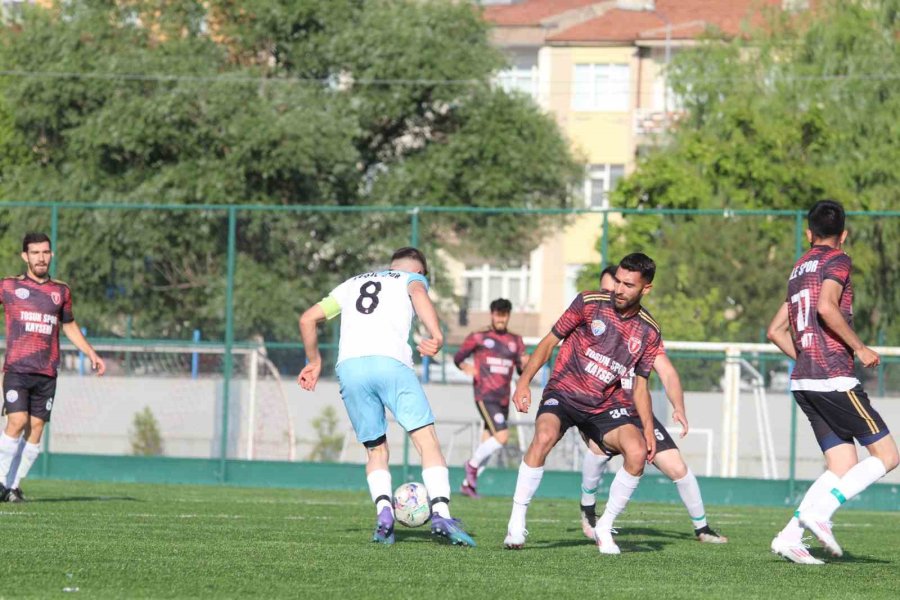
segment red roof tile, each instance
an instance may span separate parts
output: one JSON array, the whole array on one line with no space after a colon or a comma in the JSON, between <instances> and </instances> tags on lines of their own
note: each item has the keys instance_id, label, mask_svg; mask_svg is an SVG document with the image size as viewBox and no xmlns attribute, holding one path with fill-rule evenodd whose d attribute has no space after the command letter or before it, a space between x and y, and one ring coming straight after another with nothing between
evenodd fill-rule
<instances>
[{"instance_id":1,"label":"red roof tile","mask_svg":"<svg viewBox=\"0 0 900 600\"><path fill-rule=\"evenodd\" d=\"M671 34L673 39L692 39L698 37L710 26L717 28L730 37L740 34L745 21L757 26L764 21L763 12L771 7L780 6L780 0L656 0L655 11L636 11L613 9L595 18L549 36L548 42L585 42L658 40L666 38L666 20L659 15L664 15L673 26Z\"/></svg>"},{"instance_id":2,"label":"red roof tile","mask_svg":"<svg viewBox=\"0 0 900 600\"><path fill-rule=\"evenodd\" d=\"M526 0L525 2L509 5L494 5L485 7L484 16L486 20L496 26L539 26L543 20L571 10L598 3L602 0Z\"/></svg>"}]
</instances>

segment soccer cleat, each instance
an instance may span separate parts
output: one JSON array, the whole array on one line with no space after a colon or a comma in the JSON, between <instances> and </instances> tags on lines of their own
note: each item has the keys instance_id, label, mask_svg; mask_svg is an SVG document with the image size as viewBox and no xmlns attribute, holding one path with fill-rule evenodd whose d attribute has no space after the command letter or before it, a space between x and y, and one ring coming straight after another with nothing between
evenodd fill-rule
<instances>
[{"instance_id":1,"label":"soccer cleat","mask_svg":"<svg viewBox=\"0 0 900 600\"><path fill-rule=\"evenodd\" d=\"M25 502L25 498L20 488L12 488L7 491L7 496L6 501L16 503Z\"/></svg>"},{"instance_id":2,"label":"soccer cleat","mask_svg":"<svg viewBox=\"0 0 900 600\"><path fill-rule=\"evenodd\" d=\"M460 521L453 518L446 518L434 512L431 518L431 531L432 535L448 539L454 545L458 545L474 547L476 544L472 538L464 529Z\"/></svg>"},{"instance_id":3,"label":"soccer cleat","mask_svg":"<svg viewBox=\"0 0 900 600\"><path fill-rule=\"evenodd\" d=\"M616 555L622 553L612 537L612 533L618 533L613 529L603 529L595 528L595 539L597 544L598 550L601 554Z\"/></svg>"},{"instance_id":4,"label":"soccer cleat","mask_svg":"<svg viewBox=\"0 0 900 600\"><path fill-rule=\"evenodd\" d=\"M828 551L835 557L841 557L843 552L831 530L831 522L825 519L818 518L816 515L805 512L799 514L798 518L802 526L810 530Z\"/></svg>"},{"instance_id":5,"label":"soccer cleat","mask_svg":"<svg viewBox=\"0 0 900 600\"><path fill-rule=\"evenodd\" d=\"M461 486L460 492L465 495L476 499L480 497L477 492L478 468L474 467L467 460L464 465L465 471L465 477Z\"/></svg>"},{"instance_id":6,"label":"soccer cleat","mask_svg":"<svg viewBox=\"0 0 900 600\"><path fill-rule=\"evenodd\" d=\"M509 530L504 541L504 547L507 549L522 549L525 543L525 539L528 534L528 530L522 529L517 531Z\"/></svg>"},{"instance_id":7,"label":"soccer cleat","mask_svg":"<svg viewBox=\"0 0 900 600\"><path fill-rule=\"evenodd\" d=\"M389 507L385 507L381 511L378 516L375 530L373 534L372 542L388 545L393 544L395 540L394 531L394 515Z\"/></svg>"},{"instance_id":8,"label":"soccer cleat","mask_svg":"<svg viewBox=\"0 0 900 600\"><path fill-rule=\"evenodd\" d=\"M0 484L0 502L4 502L8 501L9 495L11 491L8 487L7 489L3 484Z\"/></svg>"},{"instance_id":9,"label":"soccer cleat","mask_svg":"<svg viewBox=\"0 0 900 600\"><path fill-rule=\"evenodd\" d=\"M707 525L703 527L695 530L695 534L698 540L699 541L704 543L719 544L723 544L728 542L728 538L719 534Z\"/></svg>"},{"instance_id":10,"label":"soccer cleat","mask_svg":"<svg viewBox=\"0 0 900 600\"><path fill-rule=\"evenodd\" d=\"M809 545L803 542L808 538L798 541L792 541L776 536L773 540L770 547L772 552L788 560L799 564L820 565L826 564L823 561L813 557L809 551Z\"/></svg>"},{"instance_id":11,"label":"soccer cleat","mask_svg":"<svg viewBox=\"0 0 900 600\"><path fill-rule=\"evenodd\" d=\"M595 540L596 515L595 510L596 505L581 505L581 524L584 535L591 540Z\"/></svg>"},{"instance_id":12,"label":"soccer cleat","mask_svg":"<svg viewBox=\"0 0 900 600\"><path fill-rule=\"evenodd\" d=\"M460 487L460 493L471 498L479 500L480 496L477 492L476 488L469 484L468 480L464 480Z\"/></svg>"}]
</instances>

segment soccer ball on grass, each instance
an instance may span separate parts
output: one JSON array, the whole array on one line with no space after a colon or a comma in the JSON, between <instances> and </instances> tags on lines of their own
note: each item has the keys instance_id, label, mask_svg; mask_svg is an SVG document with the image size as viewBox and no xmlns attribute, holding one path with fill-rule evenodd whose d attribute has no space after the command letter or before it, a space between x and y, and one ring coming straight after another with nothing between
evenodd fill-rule
<instances>
[{"instance_id":1,"label":"soccer ball on grass","mask_svg":"<svg viewBox=\"0 0 900 600\"><path fill-rule=\"evenodd\" d=\"M426 488L422 483L411 482L402 484L393 493L393 503L396 520L401 524L408 527L418 527L424 524L430 519L431 513L429 499Z\"/></svg>"}]
</instances>

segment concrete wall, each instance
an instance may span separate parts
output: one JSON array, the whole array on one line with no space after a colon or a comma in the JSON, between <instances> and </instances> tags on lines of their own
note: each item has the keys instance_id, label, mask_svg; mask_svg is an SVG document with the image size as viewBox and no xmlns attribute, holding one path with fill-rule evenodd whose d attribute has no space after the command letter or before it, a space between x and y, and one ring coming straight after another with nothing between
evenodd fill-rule
<instances>
[{"instance_id":1,"label":"concrete wall","mask_svg":"<svg viewBox=\"0 0 900 600\"><path fill-rule=\"evenodd\" d=\"M60 380L51 429L51 452L116 455L131 454L130 436L135 414L149 406L158 422L167 456L201 458L217 457L221 446L222 380L209 379L63 376ZM286 461L289 455L288 424L292 421L296 432L295 460L306 460L318 436L311 421L327 407L333 407L338 415L338 430L345 438L342 461L363 462L364 450L355 440L334 381L323 381L314 393L302 392L290 378L280 383L261 380L257 387L254 458ZM458 465L468 458L480 435L481 428L468 384L425 386L437 419L438 434L450 464ZM707 437L701 430L711 430L713 437L711 475L719 475L721 412L722 395L717 393L688 393L686 400L689 420L694 432L678 443L689 464L698 475L707 475ZM248 457L250 391L247 380L233 380L228 453L231 458ZM762 477L752 397L748 394L741 397L738 476ZM788 477L791 401L787 393L778 393L767 396L780 478ZM798 411L797 478L814 479L823 469L822 458L803 413ZM559 469L580 468L581 442L573 430L552 453L548 468ZM900 398L875 399L873 403L889 425L900 431ZM514 435L520 437L523 448L530 440L536 407L527 415L510 415L523 425L514 428ZM395 423L388 426L394 464L402 462L403 434ZM520 459L520 447L514 443L496 462L515 467ZM658 393L654 411L667 423L668 410ZM900 482L900 473L889 474L887 481ZM540 389L533 389L535 399L540 397ZM410 461L418 463L414 450Z\"/></svg>"}]
</instances>

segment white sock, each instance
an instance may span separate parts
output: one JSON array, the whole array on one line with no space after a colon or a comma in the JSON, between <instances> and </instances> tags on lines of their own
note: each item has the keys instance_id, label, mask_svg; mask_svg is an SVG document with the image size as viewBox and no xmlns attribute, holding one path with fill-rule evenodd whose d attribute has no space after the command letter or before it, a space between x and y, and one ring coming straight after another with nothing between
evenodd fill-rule
<instances>
[{"instance_id":1,"label":"white sock","mask_svg":"<svg viewBox=\"0 0 900 600\"><path fill-rule=\"evenodd\" d=\"M422 478L432 502L431 511L445 518L450 518L449 504L450 494L449 472L446 466L433 466L422 470ZM443 501L434 501L440 498L446 499Z\"/></svg>"},{"instance_id":2,"label":"white sock","mask_svg":"<svg viewBox=\"0 0 900 600\"><path fill-rule=\"evenodd\" d=\"M390 508L393 515L392 496L392 488L391 475L388 470L378 469L366 475L371 497L376 506L376 514L380 513L382 509L386 507Z\"/></svg>"},{"instance_id":3,"label":"white sock","mask_svg":"<svg viewBox=\"0 0 900 600\"><path fill-rule=\"evenodd\" d=\"M13 485L13 488L18 488L21 480L27 477L27 474L40 453L41 449L40 444L35 444L26 442L22 451L19 467L18 467Z\"/></svg>"},{"instance_id":4,"label":"white sock","mask_svg":"<svg viewBox=\"0 0 900 600\"><path fill-rule=\"evenodd\" d=\"M638 486L641 477L632 475L622 467L617 473L610 487L609 495L605 509L597 524L597 528L601 530L608 530L612 528L616 517L623 512L634 491Z\"/></svg>"},{"instance_id":5,"label":"white sock","mask_svg":"<svg viewBox=\"0 0 900 600\"><path fill-rule=\"evenodd\" d=\"M17 477L19 466L21 462L22 454L26 443L24 435L19 439L19 442L16 453L11 463L5 480L0 481L0 483L5 484L7 488L12 489L19 487L20 480Z\"/></svg>"},{"instance_id":6,"label":"white sock","mask_svg":"<svg viewBox=\"0 0 900 600\"><path fill-rule=\"evenodd\" d=\"M600 479L607 463L611 458L606 455L598 455L587 449L584 454L582 470L581 497L581 506L590 506L596 504L596 499L595 497Z\"/></svg>"},{"instance_id":7,"label":"white sock","mask_svg":"<svg viewBox=\"0 0 900 600\"><path fill-rule=\"evenodd\" d=\"M477 469L484 465L493 453L501 449L503 446L495 437L491 436L477 447L472 457L469 461L470 466Z\"/></svg>"},{"instance_id":8,"label":"white sock","mask_svg":"<svg viewBox=\"0 0 900 600\"><path fill-rule=\"evenodd\" d=\"M813 507L813 511L828 520L840 506L860 493L868 487L883 477L886 473L885 465L880 459L874 456L870 456L857 464L845 474L835 486L827 492L820 493Z\"/></svg>"},{"instance_id":9,"label":"white sock","mask_svg":"<svg viewBox=\"0 0 900 600\"><path fill-rule=\"evenodd\" d=\"M513 500L513 506L511 515L508 526L509 530L515 530L517 531L525 529L527 508L531 500L539 487L544 471L544 467L530 467L523 460L520 465Z\"/></svg>"},{"instance_id":10,"label":"white sock","mask_svg":"<svg viewBox=\"0 0 900 600\"><path fill-rule=\"evenodd\" d=\"M19 438L15 438L8 436L5 432L0 435L0 479L5 483L9 478L11 465L17 453L19 445Z\"/></svg>"},{"instance_id":11,"label":"white sock","mask_svg":"<svg viewBox=\"0 0 900 600\"><path fill-rule=\"evenodd\" d=\"M704 506L698 482L692 471L688 468L687 473L684 477L674 482L691 519L695 530L700 529L707 526Z\"/></svg>"},{"instance_id":12,"label":"white sock","mask_svg":"<svg viewBox=\"0 0 900 600\"><path fill-rule=\"evenodd\" d=\"M798 542L803 538L804 528L800 523L798 517L799 513L808 509L821 492L829 492L841 479L833 472L827 470L814 481L805 494L793 516L783 530L779 533L779 537L786 538Z\"/></svg>"}]
</instances>

